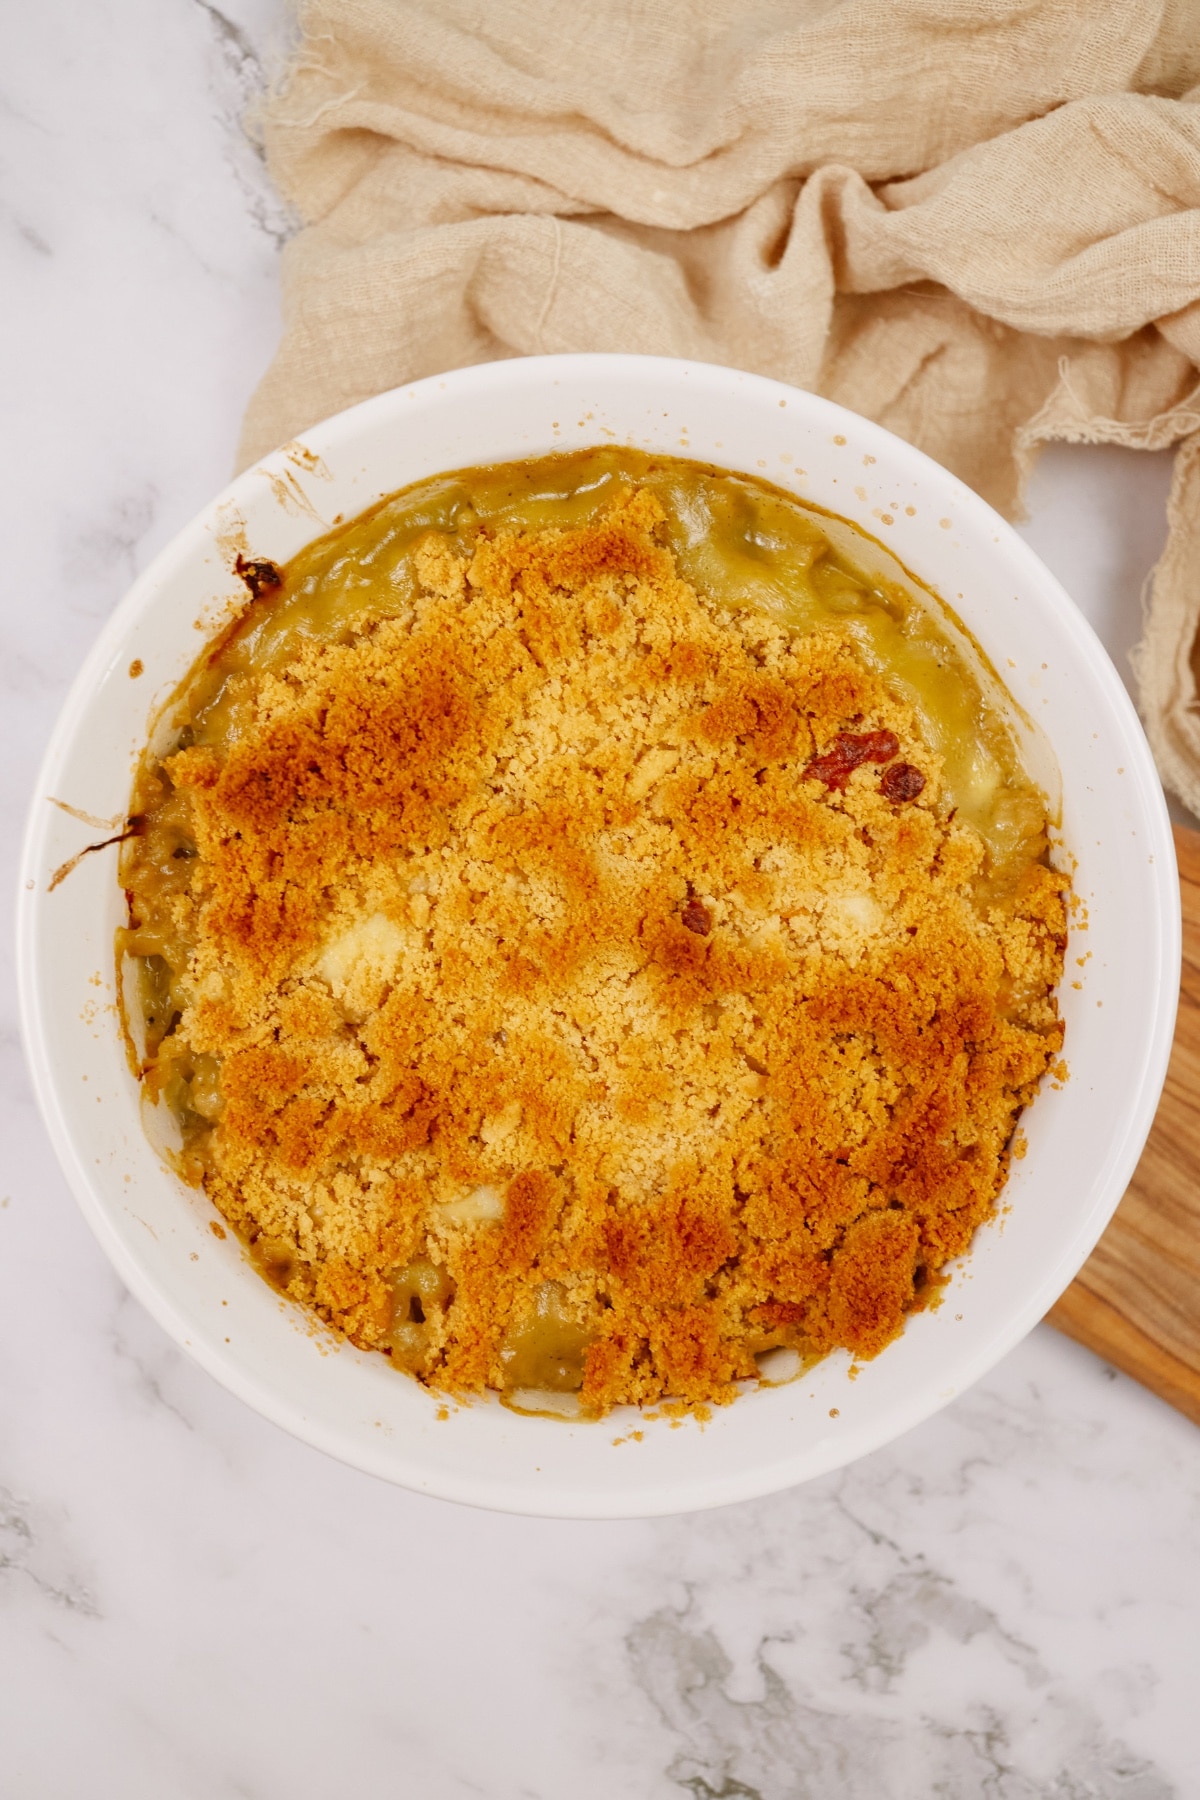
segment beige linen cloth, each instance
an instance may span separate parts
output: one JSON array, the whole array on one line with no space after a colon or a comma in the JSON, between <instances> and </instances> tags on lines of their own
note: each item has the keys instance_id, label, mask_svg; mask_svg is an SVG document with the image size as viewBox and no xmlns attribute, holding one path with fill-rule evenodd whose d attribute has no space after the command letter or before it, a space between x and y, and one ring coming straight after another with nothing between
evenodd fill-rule
<instances>
[{"instance_id":1,"label":"beige linen cloth","mask_svg":"<svg viewBox=\"0 0 1200 1800\"><path fill-rule=\"evenodd\" d=\"M1155 573L1137 665L1144 715L1165 781L1200 812L1200 72L1200 0L314 0L301 12L302 43L261 121L271 171L304 224L284 253L284 341L249 408L240 452L244 464L344 406L410 379L497 356L584 350L650 352L729 363L827 394L918 444L1011 514L1038 446L1050 439L1156 448L1178 444L1166 552Z\"/></svg>"}]
</instances>

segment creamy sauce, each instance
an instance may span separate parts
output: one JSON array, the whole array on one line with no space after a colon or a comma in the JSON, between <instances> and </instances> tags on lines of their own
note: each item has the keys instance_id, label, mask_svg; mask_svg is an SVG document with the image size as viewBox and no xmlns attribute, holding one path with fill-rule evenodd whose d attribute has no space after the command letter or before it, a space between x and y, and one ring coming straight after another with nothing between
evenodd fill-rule
<instances>
[{"instance_id":1,"label":"creamy sauce","mask_svg":"<svg viewBox=\"0 0 1200 1800\"><path fill-rule=\"evenodd\" d=\"M456 554L468 554L480 530L562 528L588 524L633 483L653 490L665 512L667 538L685 580L728 606L761 608L801 634L834 627L851 635L862 655L917 712L927 739L943 760L943 809L956 811L979 832L988 852L975 892L981 911L1004 897L1030 863L1046 858L1047 801L1023 766L1007 695L950 611L858 529L755 479L615 446L442 476L401 492L303 551L275 581L269 564L250 565L268 576L245 612L189 675L168 707L168 748L194 742L226 751L238 738L262 675L286 668L304 642L345 642L381 619L407 611L416 593L413 548L431 531L446 535ZM117 941L132 1053L150 1101L164 1100L181 1133L173 1158L185 1176L203 1178L205 1141L221 1106L218 1059L175 1050L171 1038L185 1002L190 944L175 901L185 891L194 850L186 796L172 787L158 757L147 753L137 776L132 811L146 821L141 835L126 844L120 873L130 901L130 924ZM511 1389L568 1392L578 1387L586 1340L571 1322L555 1284L547 1284L536 1308L505 1351ZM417 1371L449 1291L443 1274L427 1262L400 1271L390 1341L395 1361ZM333 988L350 987L359 957L380 958L395 927L380 917L328 947L322 972ZM269 1279L285 1282L287 1251L265 1241L255 1247L256 1262ZM487 1220L496 1207L492 1190L482 1188L452 1204ZM860 924L869 933L876 902L864 894Z\"/></svg>"},{"instance_id":2,"label":"creamy sauce","mask_svg":"<svg viewBox=\"0 0 1200 1800\"><path fill-rule=\"evenodd\" d=\"M374 620L403 610L415 594L412 548L430 530L446 535L457 553L466 554L481 527L536 530L587 525L631 482L652 489L667 513L668 540L686 580L732 604L759 607L802 633L833 624L849 632L867 659L919 713L926 735L942 758L948 801L981 833L991 852L991 877L1002 885L1012 863L1024 863L1045 828L1046 800L1021 765L1004 691L963 628L944 605L896 566L892 578L868 571L891 556L857 528L756 479L624 448L609 447L441 476L404 491L309 547L289 565L282 590L248 609L203 677L188 685L187 706L195 741L223 749L238 733L239 701L247 696L250 674L286 667L302 641L341 641Z\"/></svg>"}]
</instances>

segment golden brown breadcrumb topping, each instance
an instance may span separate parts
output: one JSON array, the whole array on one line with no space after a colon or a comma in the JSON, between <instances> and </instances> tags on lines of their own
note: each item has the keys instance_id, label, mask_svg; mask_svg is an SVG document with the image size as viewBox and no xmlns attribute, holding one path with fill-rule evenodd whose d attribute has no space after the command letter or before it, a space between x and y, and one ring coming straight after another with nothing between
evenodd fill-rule
<instances>
[{"instance_id":1,"label":"golden brown breadcrumb topping","mask_svg":"<svg viewBox=\"0 0 1200 1800\"><path fill-rule=\"evenodd\" d=\"M340 642L305 642L287 665L254 678L227 750L194 744L166 760L174 804L187 797L196 851L171 902L176 928L192 946L186 1007L163 1051L216 1070L203 1179L215 1204L285 1290L359 1345L384 1349L439 1389L581 1384L585 1409L673 1397L689 1404L728 1401L768 1347L875 1355L994 1209L1016 1117L1062 1044L1054 998L1065 939L1062 877L1033 860L1003 900L981 898L982 840L941 802L940 767L913 714L835 625L806 635L688 586L661 540L659 502L641 489L589 527L481 535L468 559L431 533L415 554L420 589L411 605Z\"/></svg>"}]
</instances>

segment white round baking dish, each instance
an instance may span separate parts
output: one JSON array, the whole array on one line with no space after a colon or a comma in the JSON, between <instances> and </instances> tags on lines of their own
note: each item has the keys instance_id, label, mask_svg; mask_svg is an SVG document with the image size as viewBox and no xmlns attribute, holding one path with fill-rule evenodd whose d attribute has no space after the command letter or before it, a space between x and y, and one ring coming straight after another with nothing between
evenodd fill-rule
<instances>
[{"instance_id":1,"label":"white round baking dish","mask_svg":"<svg viewBox=\"0 0 1200 1800\"><path fill-rule=\"evenodd\" d=\"M38 777L22 859L18 953L25 1043L47 1129L83 1212L124 1280L171 1336L220 1381L271 1420L353 1465L422 1492L511 1511L586 1518L646 1515L715 1506L789 1486L866 1454L928 1416L984 1373L1040 1319L1089 1254L1131 1177L1161 1091L1173 1031L1180 953L1178 882L1164 799L1139 722L1105 652L1064 591L1017 535L959 480L883 429L805 392L721 367L650 358L576 355L481 365L392 391L327 421L242 475L157 558L110 618L70 693ZM953 607L1042 733L1040 778L1053 781L1046 741L1061 771L1062 833L1080 903L1062 993L1069 1079L1046 1087L1023 1121L1029 1152L1013 1167L1000 1220L982 1230L938 1308L910 1319L902 1338L850 1380L841 1354L789 1385L752 1390L705 1425L618 1413L596 1424L519 1416L491 1399L450 1407L376 1357L325 1337L260 1279L231 1236L216 1239L211 1205L168 1172L145 1137L114 1004L113 933L123 917L113 848L88 856L51 892L51 873L102 833L51 803L52 798L99 819L121 818L149 722L214 628L245 595L231 567L237 549L280 562L385 494L440 471L616 440L762 476L860 524Z\"/></svg>"}]
</instances>

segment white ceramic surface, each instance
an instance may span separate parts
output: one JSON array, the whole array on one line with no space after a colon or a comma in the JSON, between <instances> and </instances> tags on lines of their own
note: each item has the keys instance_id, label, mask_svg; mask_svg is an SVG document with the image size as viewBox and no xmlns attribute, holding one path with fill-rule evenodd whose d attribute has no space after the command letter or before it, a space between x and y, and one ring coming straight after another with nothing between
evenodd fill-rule
<instances>
[{"instance_id":1,"label":"white ceramic surface","mask_svg":"<svg viewBox=\"0 0 1200 1800\"><path fill-rule=\"evenodd\" d=\"M1099 642L1034 554L973 492L890 434L809 394L715 367L636 358L555 357L479 366L394 391L325 423L242 477L159 556L112 616L73 688L38 781L22 865L19 946L25 1039L45 1120L78 1201L123 1278L167 1330L228 1388L297 1435L355 1465L416 1489L507 1510L586 1517L629 1516L705 1507L775 1490L836 1467L890 1440L961 1392L1036 1323L1088 1254L1128 1181L1154 1111L1171 1039L1180 948L1172 843L1160 788L1131 705ZM204 629L241 597L228 550L242 528L248 553L284 560L333 523L429 472L617 439L760 474L864 525L952 604L1052 743L1063 776L1063 830L1088 928L1073 933L1063 996L1070 1080L1043 1093L1024 1120L1030 1153L1013 1169L1003 1222L984 1230L938 1311L912 1319L901 1339L850 1383L840 1356L786 1388L749 1393L702 1428L617 1414L598 1425L521 1418L488 1401L458 1408L439 1421L437 1400L375 1358L321 1339L252 1272L234 1243L209 1234L210 1207L166 1173L145 1139L113 1012L111 941L120 913L113 849L88 858L51 894L48 874L96 833L47 801L50 795L101 818L120 816L149 715L194 658ZM644 1439L617 1443L637 1423Z\"/></svg>"}]
</instances>

